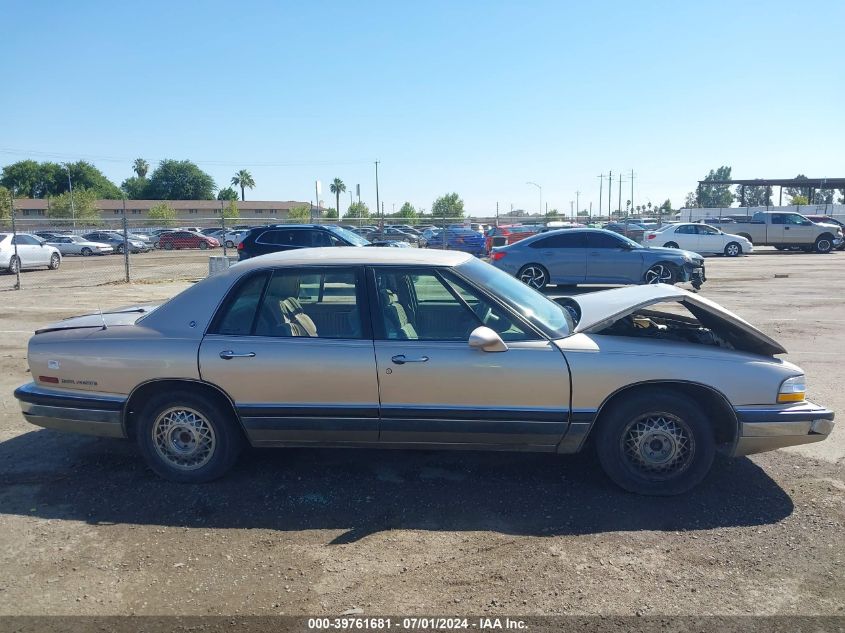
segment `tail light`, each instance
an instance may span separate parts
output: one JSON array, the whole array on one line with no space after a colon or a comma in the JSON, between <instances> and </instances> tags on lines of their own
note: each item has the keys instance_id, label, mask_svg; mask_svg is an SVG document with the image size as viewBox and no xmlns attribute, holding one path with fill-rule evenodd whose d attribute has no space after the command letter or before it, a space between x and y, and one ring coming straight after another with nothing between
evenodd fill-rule
<instances>
[{"instance_id":1,"label":"tail light","mask_svg":"<svg viewBox=\"0 0 845 633\"><path fill-rule=\"evenodd\" d=\"M496 261L500 260L505 257L506 253L507 252L501 251L496 251L491 254L491 259L492 261Z\"/></svg>"},{"instance_id":2,"label":"tail light","mask_svg":"<svg viewBox=\"0 0 845 633\"><path fill-rule=\"evenodd\" d=\"M653 239L657 237L658 236L654 233L652 233L647 236L647 239Z\"/></svg>"},{"instance_id":3,"label":"tail light","mask_svg":"<svg viewBox=\"0 0 845 633\"><path fill-rule=\"evenodd\" d=\"M244 244L243 242L239 242L237 246L237 250L240 251L244 249Z\"/></svg>"}]
</instances>

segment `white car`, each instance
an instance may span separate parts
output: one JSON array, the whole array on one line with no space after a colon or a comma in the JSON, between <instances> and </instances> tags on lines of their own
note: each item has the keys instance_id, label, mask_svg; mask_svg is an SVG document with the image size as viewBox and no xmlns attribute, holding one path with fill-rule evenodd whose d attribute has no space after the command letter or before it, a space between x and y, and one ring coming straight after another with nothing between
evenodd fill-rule
<instances>
[{"instance_id":1,"label":"white car","mask_svg":"<svg viewBox=\"0 0 845 633\"><path fill-rule=\"evenodd\" d=\"M62 255L67 255L71 254L76 255L88 256L96 254L101 255L113 253L113 247L108 244L88 240L80 236L74 235L68 236L58 236L48 241L47 244L58 249Z\"/></svg>"},{"instance_id":2,"label":"white car","mask_svg":"<svg viewBox=\"0 0 845 633\"><path fill-rule=\"evenodd\" d=\"M751 242L742 236L726 233L710 225L699 223L679 223L668 225L664 227L646 232L643 238L643 245L650 247L663 247L683 249L705 254L723 254L729 257L734 257L753 252L753 246Z\"/></svg>"},{"instance_id":3,"label":"white car","mask_svg":"<svg viewBox=\"0 0 845 633\"><path fill-rule=\"evenodd\" d=\"M214 237L228 248L232 248L236 247L238 243L242 241L248 230L235 230L231 231L226 231L225 237L216 235L212 236Z\"/></svg>"},{"instance_id":4,"label":"white car","mask_svg":"<svg viewBox=\"0 0 845 633\"><path fill-rule=\"evenodd\" d=\"M43 266L53 270L58 269L61 263L61 254L57 249L47 244L35 236L28 234L19 233L14 236L10 233L0 233L0 270L4 269L14 274L23 269L42 267Z\"/></svg>"}]
</instances>

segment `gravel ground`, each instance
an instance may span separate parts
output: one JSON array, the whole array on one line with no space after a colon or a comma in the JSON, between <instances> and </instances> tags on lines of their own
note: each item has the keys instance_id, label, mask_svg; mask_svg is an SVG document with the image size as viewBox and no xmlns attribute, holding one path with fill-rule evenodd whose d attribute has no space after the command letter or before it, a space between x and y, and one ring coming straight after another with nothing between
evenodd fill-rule
<instances>
[{"instance_id":1,"label":"gravel ground","mask_svg":"<svg viewBox=\"0 0 845 633\"><path fill-rule=\"evenodd\" d=\"M841 424L826 442L735 460L721 460L705 483L688 497L665 499L641 498L614 489L588 454L564 458L551 455L319 450L250 450L229 477L205 486L178 486L162 482L144 468L130 443L66 435L26 425L10 392L26 380L25 343L34 328L80 311L163 299L186 287L187 283L124 284L59 290L35 289L0 294L0 614L336 614L355 607L367 614L603 614L607 615L736 614L844 614L845 576L839 539L845 520L845 433ZM845 410L840 359L845 349L839 330L845 319L845 299L831 288L832 273L845 264L845 252L824 256L764 251L741 259L708 258L708 281L702 292L753 322L788 347L788 357L806 369L811 397L837 411Z\"/></svg>"}]
</instances>

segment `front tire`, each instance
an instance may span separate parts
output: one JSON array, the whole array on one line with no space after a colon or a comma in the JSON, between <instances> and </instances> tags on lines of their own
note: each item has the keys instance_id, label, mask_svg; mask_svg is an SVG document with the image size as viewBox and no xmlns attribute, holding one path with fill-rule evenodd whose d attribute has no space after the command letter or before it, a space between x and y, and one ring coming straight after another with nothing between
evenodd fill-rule
<instances>
[{"instance_id":1,"label":"front tire","mask_svg":"<svg viewBox=\"0 0 845 633\"><path fill-rule=\"evenodd\" d=\"M822 234L816 241L814 247L815 252L822 254L825 254L831 252L833 245L833 241L828 237Z\"/></svg>"},{"instance_id":2,"label":"front tire","mask_svg":"<svg viewBox=\"0 0 845 633\"><path fill-rule=\"evenodd\" d=\"M11 274L17 274L20 270L20 259L16 256L13 255L10 259L9 267L8 269Z\"/></svg>"},{"instance_id":3,"label":"front tire","mask_svg":"<svg viewBox=\"0 0 845 633\"><path fill-rule=\"evenodd\" d=\"M49 268L51 270L56 270L60 267L61 261L61 256L57 253L53 253L50 259Z\"/></svg>"},{"instance_id":4,"label":"front tire","mask_svg":"<svg viewBox=\"0 0 845 633\"><path fill-rule=\"evenodd\" d=\"M84 246L81 250L81 255L85 257L90 256L94 253L93 252L90 248Z\"/></svg>"},{"instance_id":5,"label":"front tire","mask_svg":"<svg viewBox=\"0 0 845 633\"><path fill-rule=\"evenodd\" d=\"M731 242L726 245L724 249L724 253L726 257L736 257L742 254L742 249L739 243L735 242Z\"/></svg>"},{"instance_id":6,"label":"front tire","mask_svg":"<svg viewBox=\"0 0 845 633\"><path fill-rule=\"evenodd\" d=\"M165 244L164 249L165 250L173 250L174 246L173 243L168 242L168 243Z\"/></svg>"},{"instance_id":7,"label":"front tire","mask_svg":"<svg viewBox=\"0 0 845 633\"><path fill-rule=\"evenodd\" d=\"M154 396L139 410L136 441L147 464L155 473L167 480L180 483L203 483L211 481L225 474L235 464L243 444L243 438L234 420L215 402L203 395L186 392L171 392Z\"/></svg>"},{"instance_id":8,"label":"front tire","mask_svg":"<svg viewBox=\"0 0 845 633\"><path fill-rule=\"evenodd\" d=\"M678 393L655 390L647 390L613 403L607 411L602 414L596 434L596 448L601 466L612 481L625 490L643 495L666 496L685 493L700 483L710 471L715 453L715 441L712 427L695 402Z\"/></svg>"},{"instance_id":9,"label":"front tire","mask_svg":"<svg viewBox=\"0 0 845 633\"><path fill-rule=\"evenodd\" d=\"M202 250L207 250L209 246L207 242L200 242L199 247Z\"/></svg>"},{"instance_id":10,"label":"front tire","mask_svg":"<svg viewBox=\"0 0 845 633\"><path fill-rule=\"evenodd\" d=\"M646 272L644 276L644 282L647 284L652 284L663 283L672 285L676 282L677 276L674 267L670 264L664 262L660 262L650 267Z\"/></svg>"},{"instance_id":11,"label":"front tire","mask_svg":"<svg viewBox=\"0 0 845 633\"><path fill-rule=\"evenodd\" d=\"M516 275L525 284L537 290L541 290L547 286L549 282L549 274L546 268L538 264L529 264L522 267Z\"/></svg>"},{"instance_id":12,"label":"front tire","mask_svg":"<svg viewBox=\"0 0 845 633\"><path fill-rule=\"evenodd\" d=\"M116 247L115 252L117 254L122 254L124 251L124 246L125 245L121 244Z\"/></svg>"},{"instance_id":13,"label":"front tire","mask_svg":"<svg viewBox=\"0 0 845 633\"><path fill-rule=\"evenodd\" d=\"M232 248L234 247L234 243L230 240L226 240L225 245L228 248Z\"/></svg>"}]
</instances>

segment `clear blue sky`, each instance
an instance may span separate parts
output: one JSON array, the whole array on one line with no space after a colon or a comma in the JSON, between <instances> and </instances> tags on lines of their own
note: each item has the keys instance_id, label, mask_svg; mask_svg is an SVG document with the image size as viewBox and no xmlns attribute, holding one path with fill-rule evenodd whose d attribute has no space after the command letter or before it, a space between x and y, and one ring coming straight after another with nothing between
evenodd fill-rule
<instances>
[{"instance_id":1,"label":"clear blue sky","mask_svg":"<svg viewBox=\"0 0 845 633\"><path fill-rule=\"evenodd\" d=\"M136 157L192 159L224 186L239 167L251 170L258 185L246 198L312 200L315 178L323 181L325 202L334 205L327 183L335 177L362 188L362 200L375 207L373 161L380 160L380 191L388 212L406 200L428 210L437 195L457 190L472 214L490 213L496 206L538 210L538 192L525 181L542 184L544 202L567 213L578 189L583 207L598 204L599 173L635 170L635 202L672 200L676 207L709 169L728 163L735 177L845 176L845 2L738 2L719 0L704 2L364 2L70 2L3 0L0 4L0 74L6 87L0 91L0 166L23 158L91 160L119 185ZM629 199L630 183L624 183L623 200Z\"/></svg>"}]
</instances>

